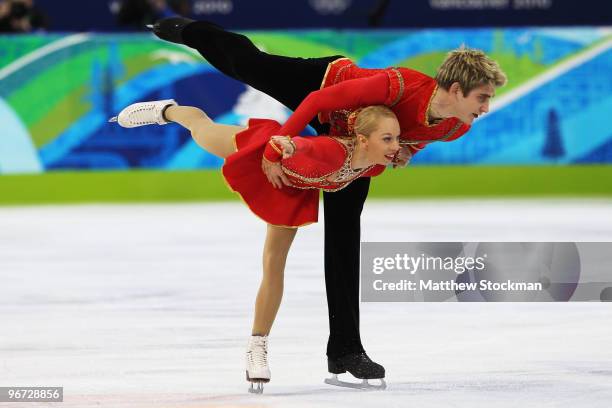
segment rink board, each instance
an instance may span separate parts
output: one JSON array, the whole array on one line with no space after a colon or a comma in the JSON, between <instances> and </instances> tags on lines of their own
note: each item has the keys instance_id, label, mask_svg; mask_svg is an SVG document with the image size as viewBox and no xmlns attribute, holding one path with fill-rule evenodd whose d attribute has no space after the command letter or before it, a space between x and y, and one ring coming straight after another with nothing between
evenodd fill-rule
<instances>
[{"instance_id":1,"label":"rink board","mask_svg":"<svg viewBox=\"0 0 612 408\"><path fill-rule=\"evenodd\" d=\"M519 167L457 166L416 166L403 169L388 170L382 175L372 180L369 198L463 197L510 196L612 196L612 166L600 165L550 167L546 166ZM0 204L73 203L98 202L153 202L176 201L213 201L237 199L236 195L227 188L219 171L215 170L181 172L147 171L113 172L57 172L40 175L5 175L0 178Z\"/></svg>"}]
</instances>

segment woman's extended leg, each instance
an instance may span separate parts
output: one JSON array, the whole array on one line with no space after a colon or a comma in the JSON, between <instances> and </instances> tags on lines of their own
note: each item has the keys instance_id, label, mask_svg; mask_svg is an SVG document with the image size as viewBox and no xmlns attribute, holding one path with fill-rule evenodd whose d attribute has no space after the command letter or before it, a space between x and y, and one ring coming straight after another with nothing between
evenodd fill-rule
<instances>
[{"instance_id":1,"label":"woman's extended leg","mask_svg":"<svg viewBox=\"0 0 612 408\"><path fill-rule=\"evenodd\" d=\"M245 129L246 127L220 124L215 123L207 116L205 112L198 108L189 106L170 106L164 112L164 117L168 120L179 124L189 130L195 142L201 147L210 153L222 158L225 158L236 151L234 143L234 135Z\"/></svg>"},{"instance_id":2,"label":"woman's extended leg","mask_svg":"<svg viewBox=\"0 0 612 408\"><path fill-rule=\"evenodd\" d=\"M256 300L254 321L252 331L252 335L268 335L271 329L282 299L284 283L284 271L288 253L297 231L297 228L288 228L268 225L266 239L264 246L263 257L263 276Z\"/></svg>"}]
</instances>

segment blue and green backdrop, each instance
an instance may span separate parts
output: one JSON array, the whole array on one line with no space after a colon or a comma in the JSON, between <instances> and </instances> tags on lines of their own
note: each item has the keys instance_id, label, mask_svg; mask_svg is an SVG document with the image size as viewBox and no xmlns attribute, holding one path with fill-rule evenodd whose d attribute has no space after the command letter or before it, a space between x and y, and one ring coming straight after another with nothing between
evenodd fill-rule
<instances>
[{"instance_id":1,"label":"blue and green backdrop","mask_svg":"<svg viewBox=\"0 0 612 408\"><path fill-rule=\"evenodd\" d=\"M199 106L218 122L243 125L249 117L268 117L283 121L291 113L276 101L219 73L193 50L140 34L109 35L80 33L61 35L0 36L0 203L226 199L234 196L224 186L217 170L222 161L197 147L186 131L175 125L123 129L106 121L126 105L137 101L174 98L182 104ZM378 31L315 31L247 32L260 48L272 53L308 57L343 54L365 67L406 66L433 75L448 50L464 45L484 50L501 64L510 79L507 86L499 90L490 113L477 122L466 136L451 143L433 143L415 157L409 168L390 171L373 181L371 195L380 197L506 195L612 195L612 125L612 30L604 28L453 29Z\"/></svg>"}]
</instances>

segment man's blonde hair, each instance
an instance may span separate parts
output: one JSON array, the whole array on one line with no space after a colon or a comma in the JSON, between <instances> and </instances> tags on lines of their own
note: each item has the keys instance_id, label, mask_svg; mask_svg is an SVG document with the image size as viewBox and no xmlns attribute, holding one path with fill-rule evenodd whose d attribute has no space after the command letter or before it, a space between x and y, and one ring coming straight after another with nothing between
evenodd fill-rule
<instances>
[{"instance_id":1,"label":"man's blonde hair","mask_svg":"<svg viewBox=\"0 0 612 408\"><path fill-rule=\"evenodd\" d=\"M396 118L397 119L395 114L389 107L382 105L374 105L363 108L357 115L353 127L355 135L360 134L368 136L377 129L377 120L382 117Z\"/></svg>"},{"instance_id":2,"label":"man's blonde hair","mask_svg":"<svg viewBox=\"0 0 612 408\"><path fill-rule=\"evenodd\" d=\"M465 97L470 91L477 87L489 84L496 88L505 85L507 81L506 74L502 71L497 62L488 57L483 51L462 46L458 49L449 52L438 70L435 78L439 86L448 91L453 83L458 82Z\"/></svg>"}]
</instances>

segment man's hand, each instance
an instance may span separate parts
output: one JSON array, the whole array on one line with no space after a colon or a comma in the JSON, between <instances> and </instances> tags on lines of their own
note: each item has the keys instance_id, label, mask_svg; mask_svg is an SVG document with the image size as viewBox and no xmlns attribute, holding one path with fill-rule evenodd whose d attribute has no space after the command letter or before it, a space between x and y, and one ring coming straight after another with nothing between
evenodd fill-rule
<instances>
[{"instance_id":1,"label":"man's hand","mask_svg":"<svg viewBox=\"0 0 612 408\"><path fill-rule=\"evenodd\" d=\"M262 161L262 169L268 180L275 188L282 188L283 184L287 186L293 186L282 169L280 163L274 163L269 161L264 158Z\"/></svg>"},{"instance_id":2,"label":"man's hand","mask_svg":"<svg viewBox=\"0 0 612 408\"><path fill-rule=\"evenodd\" d=\"M282 158L284 159L292 157L295 152L295 144L292 142L290 137L286 136L272 136L271 139L276 145L280 145L282 149L283 153Z\"/></svg>"},{"instance_id":3,"label":"man's hand","mask_svg":"<svg viewBox=\"0 0 612 408\"><path fill-rule=\"evenodd\" d=\"M406 167L410 161L412 154L409 148L410 147L401 147L394 160L393 164L393 168L402 167Z\"/></svg>"}]
</instances>

